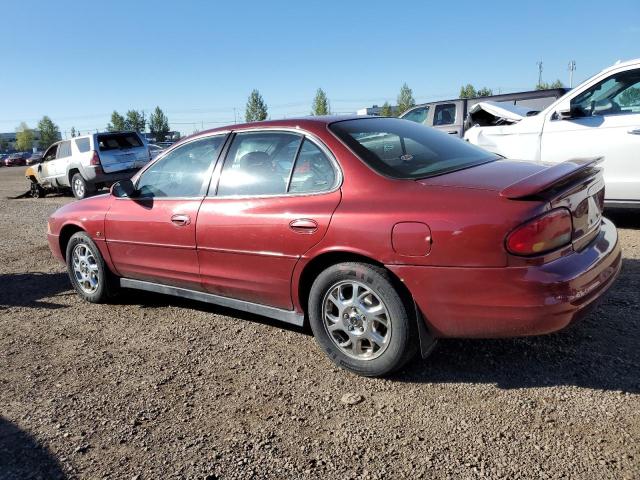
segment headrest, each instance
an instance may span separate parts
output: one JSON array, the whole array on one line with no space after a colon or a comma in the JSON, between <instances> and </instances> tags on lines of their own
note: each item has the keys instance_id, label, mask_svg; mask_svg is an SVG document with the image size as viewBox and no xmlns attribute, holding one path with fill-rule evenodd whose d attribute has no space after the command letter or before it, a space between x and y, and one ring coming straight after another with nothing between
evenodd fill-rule
<instances>
[{"instance_id":1,"label":"headrest","mask_svg":"<svg viewBox=\"0 0 640 480\"><path fill-rule=\"evenodd\" d=\"M263 169L267 167L271 168L271 159L269 155L264 152L257 151L247 153L241 157L239 164L241 168L249 170L257 168L259 169Z\"/></svg>"}]
</instances>

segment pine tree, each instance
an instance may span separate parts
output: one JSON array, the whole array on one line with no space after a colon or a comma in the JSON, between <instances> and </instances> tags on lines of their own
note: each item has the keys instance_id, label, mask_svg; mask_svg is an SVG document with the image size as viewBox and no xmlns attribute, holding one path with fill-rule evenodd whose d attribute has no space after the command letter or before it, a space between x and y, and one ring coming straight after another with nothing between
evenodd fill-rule
<instances>
[{"instance_id":1,"label":"pine tree","mask_svg":"<svg viewBox=\"0 0 640 480\"><path fill-rule=\"evenodd\" d=\"M264 101L258 90L254 89L251 93L249 97L246 105L245 120L246 122L261 121L265 120L267 117L267 106Z\"/></svg>"},{"instance_id":2,"label":"pine tree","mask_svg":"<svg viewBox=\"0 0 640 480\"><path fill-rule=\"evenodd\" d=\"M389 103L385 101L380 110L379 115L382 117L391 117L393 116L393 112L391 107Z\"/></svg>"},{"instance_id":3,"label":"pine tree","mask_svg":"<svg viewBox=\"0 0 640 480\"><path fill-rule=\"evenodd\" d=\"M144 112L140 112L135 110L130 110L126 112L125 126L124 130L132 130L138 132L143 132L146 125L146 121L144 116Z\"/></svg>"},{"instance_id":4,"label":"pine tree","mask_svg":"<svg viewBox=\"0 0 640 480\"><path fill-rule=\"evenodd\" d=\"M170 132L168 118L160 108L158 105L150 116L149 121L149 129L155 138L155 142L160 142L165 141L168 134Z\"/></svg>"},{"instance_id":5,"label":"pine tree","mask_svg":"<svg viewBox=\"0 0 640 480\"><path fill-rule=\"evenodd\" d=\"M107 126L107 130L112 132L117 131L121 131L126 130L125 118L116 111L114 110L111 116L111 122Z\"/></svg>"},{"instance_id":6,"label":"pine tree","mask_svg":"<svg viewBox=\"0 0 640 480\"><path fill-rule=\"evenodd\" d=\"M48 116L44 116L38 124L38 128L40 136L39 147L43 150L47 149L51 145L56 142L60 138L60 134L57 126Z\"/></svg>"},{"instance_id":7,"label":"pine tree","mask_svg":"<svg viewBox=\"0 0 640 480\"><path fill-rule=\"evenodd\" d=\"M313 104L311 114L316 116L323 115L330 115L330 109L329 102L325 93L321 88L318 88Z\"/></svg>"},{"instance_id":8,"label":"pine tree","mask_svg":"<svg viewBox=\"0 0 640 480\"><path fill-rule=\"evenodd\" d=\"M398 110L397 112L399 115L403 113L414 106L415 106L415 101L412 90L408 86L406 83L404 83L397 98Z\"/></svg>"}]
</instances>

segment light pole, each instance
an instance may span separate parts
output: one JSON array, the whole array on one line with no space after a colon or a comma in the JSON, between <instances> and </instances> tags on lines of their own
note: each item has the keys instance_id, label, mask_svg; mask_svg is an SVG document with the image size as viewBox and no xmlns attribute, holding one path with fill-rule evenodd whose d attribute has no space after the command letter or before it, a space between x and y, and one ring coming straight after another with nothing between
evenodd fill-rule
<instances>
[{"instance_id":1,"label":"light pole","mask_svg":"<svg viewBox=\"0 0 640 480\"><path fill-rule=\"evenodd\" d=\"M569 75L569 84L570 88L572 88L573 80L573 72L574 72L576 68L576 64L575 60L571 60L568 65Z\"/></svg>"},{"instance_id":2,"label":"light pole","mask_svg":"<svg viewBox=\"0 0 640 480\"><path fill-rule=\"evenodd\" d=\"M538 74L539 72L538 79L538 85L539 87L542 83L542 77L543 65L543 61L541 60L537 62L536 63L538 67Z\"/></svg>"}]
</instances>

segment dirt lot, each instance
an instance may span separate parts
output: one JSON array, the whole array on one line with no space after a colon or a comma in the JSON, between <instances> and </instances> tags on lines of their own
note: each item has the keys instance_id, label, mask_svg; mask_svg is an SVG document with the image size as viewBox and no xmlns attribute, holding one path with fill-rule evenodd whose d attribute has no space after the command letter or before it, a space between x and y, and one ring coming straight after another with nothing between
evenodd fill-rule
<instances>
[{"instance_id":1,"label":"dirt lot","mask_svg":"<svg viewBox=\"0 0 640 480\"><path fill-rule=\"evenodd\" d=\"M45 239L46 217L71 197L7 200L25 190L21 168L0 168L0 479L45 478L200 478L547 478L640 478L640 219L638 214L615 215L624 251L624 267L621 277L597 310L581 323L555 335L538 338L492 341L441 341L428 361L416 360L392 379L362 379L333 367L316 346L308 332L229 310L145 293L132 293L111 306L83 304L71 290L64 269L51 257ZM359 403L350 406L341 400L349 392Z\"/></svg>"}]
</instances>

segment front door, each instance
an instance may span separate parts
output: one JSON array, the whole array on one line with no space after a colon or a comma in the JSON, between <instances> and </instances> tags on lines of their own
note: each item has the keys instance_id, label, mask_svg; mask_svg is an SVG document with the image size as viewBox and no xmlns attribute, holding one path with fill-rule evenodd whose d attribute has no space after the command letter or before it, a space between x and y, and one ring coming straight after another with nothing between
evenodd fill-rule
<instances>
[{"instance_id":1,"label":"front door","mask_svg":"<svg viewBox=\"0 0 640 480\"><path fill-rule=\"evenodd\" d=\"M219 182L216 189L214 183L201 207L196 231L201 275L204 289L215 294L285 309L292 309L291 280L294 267L300 257L322 239L341 197L339 188L340 174L336 163L319 143L300 134L281 131L240 132L234 137L223 165L219 166Z\"/></svg>"},{"instance_id":2,"label":"front door","mask_svg":"<svg viewBox=\"0 0 640 480\"><path fill-rule=\"evenodd\" d=\"M616 73L577 94L571 101L572 119L561 119L553 112L545 122L541 143L541 161L558 162L580 157L604 156L603 165L607 200L640 200L640 68Z\"/></svg>"},{"instance_id":3,"label":"front door","mask_svg":"<svg viewBox=\"0 0 640 480\"><path fill-rule=\"evenodd\" d=\"M43 156L43 161L36 167L39 173L41 179L46 182L56 185L54 180L56 176L56 165L60 162L56 159L59 142L50 146L46 151Z\"/></svg>"},{"instance_id":4,"label":"front door","mask_svg":"<svg viewBox=\"0 0 640 480\"><path fill-rule=\"evenodd\" d=\"M136 195L132 198L114 198L106 217L105 235L112 261L120 276L192 289L200 289L200 281L196 245L196 220L216 159L227 135L216 135L193 140L173 149L153 163L141 173L136 183Z\"/></svg>"}]
</instances>

